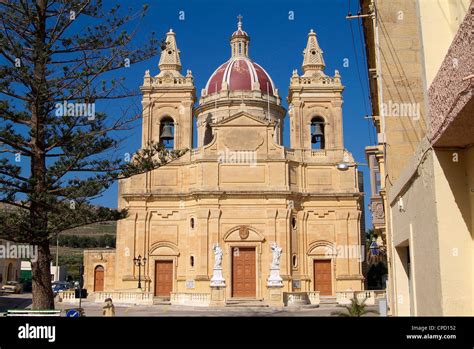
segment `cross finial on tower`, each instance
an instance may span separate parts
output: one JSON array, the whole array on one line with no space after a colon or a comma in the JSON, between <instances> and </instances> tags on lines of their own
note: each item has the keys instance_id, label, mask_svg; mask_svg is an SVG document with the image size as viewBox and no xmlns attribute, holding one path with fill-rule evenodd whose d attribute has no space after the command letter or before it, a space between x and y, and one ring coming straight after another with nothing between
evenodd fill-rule
<instances>
[{"instance_id":1,"label":"cross finial on tower","mask_svg":"<svg viewBox=\"0 0 474 349\"><path fill-rule=\"evenodd\" d=\"M241 29L242 27L242 22L243 16L239 14L237 17L238 21L238 29Z\"/></svg>"}]
</instances>

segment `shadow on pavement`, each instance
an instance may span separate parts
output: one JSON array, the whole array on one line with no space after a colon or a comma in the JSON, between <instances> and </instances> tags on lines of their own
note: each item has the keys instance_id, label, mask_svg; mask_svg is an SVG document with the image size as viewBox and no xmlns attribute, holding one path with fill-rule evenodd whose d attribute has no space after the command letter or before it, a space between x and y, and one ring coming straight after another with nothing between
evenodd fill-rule
<instances>
[{"instance_id":1,"label":"shadow on pavement","mask_svg":"<svg viewBox=\"0 0 474 349\"><path fill-rule=\"evenodd\" d=\"M7 295L0 295L0 312L6 312L7 310L18 309L24 309L32 304L31 293L26 293L19 295L15 294Z\"/></svg>"}]
</instances>

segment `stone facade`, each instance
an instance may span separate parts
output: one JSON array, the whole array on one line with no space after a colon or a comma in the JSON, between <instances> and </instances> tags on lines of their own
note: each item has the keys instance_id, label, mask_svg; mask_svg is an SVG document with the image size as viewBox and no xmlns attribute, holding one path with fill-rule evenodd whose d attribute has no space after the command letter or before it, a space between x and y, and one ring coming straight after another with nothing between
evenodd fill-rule
<instances>
[{"instance_id":1,"label":"stone facade","mask_svg":"<svg viewBox=\"0 0 474 349\"><path fill-rule=\"evenodd\" d=\"M302 77L295 71L291 77L289 94L291 149L281 145L283 119L286 113L276 89L268 74L248 57L249 37L240 26L231 38L232 56L225 64L226 72L219 84L209 84L202 92L198 107L194 109L195 96L192 73L182 76L180 72L181 65L174 32L170 31L167 37L168 48L162 52L159 75L153 77L146 73L143 87L143 142L160 139L162 118L169 118L173 121L174 149L191 149L177 160L161 168L121 181L119 188L119 207L129 209L128 217L118 222L116 251L85 251L85 287L93 291L94 269L100 264L105 268L105 291L131 290L137 287L138 269L132 260L137 256L146 256L147 260L141 271L142 290L160 298L168 298L181 304L193 303L221 305L236 299L244 298L271 304L283 305L283 292L307 292L320 291L323 295L334 296L337 291L362 290L364 282L360 257L361 235L360 228L362 196L358 184L358 175L353 156L344 148L342 130L342 84L338 71L332 78L324 73L324 61L314 32L310 32L305 52ZM324 146L314 150L311 141L314 116L323 122ZM192 149L192 115L197 118L198 148ZM209 81L221 78L218 68ZM347 165L344 172L336 167L341 163ZM215 247L222 249L222 255L216 256ZM216 284L216 274L224 278ZM238 89L248 83L249 89ZM167 295L162 293L168 287Z\"/></svg>"},{"instance_id":2,"label":"stone facade","mask_svg":"<svg viewBox=\"0 0 474 349\"><path fill-rule=\"evenodd\" d=\"M378 202L377 193L383 201L385 222L374 224L375 229L386 235L389 275L387 291L392 315L471 315L474 309L473 264L473 173L472 70L472 26L473 6L470 0L440 1L435 7L430 0L378 1L375 8L373 0L360 0L365 14L370 14L364 22L373 112L379 143L366 149L367 157L378 162L376 168L380 173L380 190L372 191L373 203ZM403 116L399 112L414 102L420 112Z\"/></svg>"}]
</instances>

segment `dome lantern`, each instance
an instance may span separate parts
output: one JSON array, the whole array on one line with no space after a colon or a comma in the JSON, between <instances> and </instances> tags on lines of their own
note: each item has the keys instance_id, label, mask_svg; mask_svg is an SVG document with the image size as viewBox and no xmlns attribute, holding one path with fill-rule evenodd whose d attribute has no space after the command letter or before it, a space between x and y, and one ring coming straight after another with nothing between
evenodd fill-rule
<instances>
[{"instance_id":1,"label":"dome lantern","mask_svg":"<svg viewBox=\"0 0 474 349\"><path fill-rule=\"evenodd\" d=\"M243 17L241 15L237 16L238 20L237 29L232 35L230 40L232 57L248 57L248 50L249 46L250 38L246 32L242 28L242 21Z\"/></svg>"}]
</instances>

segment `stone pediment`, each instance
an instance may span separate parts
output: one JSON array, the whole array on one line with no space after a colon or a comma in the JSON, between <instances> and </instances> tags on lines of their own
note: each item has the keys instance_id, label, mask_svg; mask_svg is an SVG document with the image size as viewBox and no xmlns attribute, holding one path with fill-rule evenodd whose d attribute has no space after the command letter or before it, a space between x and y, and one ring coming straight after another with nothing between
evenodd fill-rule
<instances>
[{"instance_id":1,"label":"stone pediment","mask_svg":"<svg viewBox=\"0 0 474 349\"><path fill-rule=\"evenodd\" d=\"M234 227L224 235L224 241L227 242L253 241L264 242L265 240L264 236L251 227L245 225L241 225L243 226Z\"/></svg>"},{"instance_id":2,"label":"stone pediment","mask_svg":"<svg viewBox=\"0 0 474 349\"><path fill-rule=\"evenodd\" d=\"M229 117L215 123L211 124L212 127L225 127L240 126L238 127L247 126L267 126L272 125L275 123L260 118L245 112L239 112Z\"/></svg>"}]
</instances>

